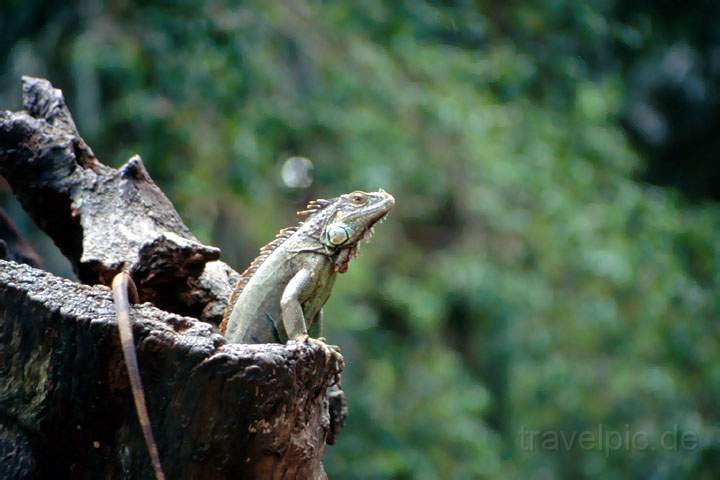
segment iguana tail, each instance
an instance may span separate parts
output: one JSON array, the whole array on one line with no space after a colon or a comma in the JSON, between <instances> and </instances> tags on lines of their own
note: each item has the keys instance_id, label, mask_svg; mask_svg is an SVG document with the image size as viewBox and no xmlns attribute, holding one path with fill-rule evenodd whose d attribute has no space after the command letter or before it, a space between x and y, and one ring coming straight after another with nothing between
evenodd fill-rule
<instances>
[{"instance_id":1,"label":"iguana tail","mask_svg":"<svg viewBox=\"0 0 720 480\"><path fill-rule=\"evenodd\" d=\"M130 319L130 296L133 303L138 303L138 293L134 282L127 272L120 272L114 278L112 284L112 292L117 316L117 320L123 354L127 369L137 415L152 464L156 480L166 480L161 464L157 447L150 422L140 375Z\"/></svg>"}]
</instances>

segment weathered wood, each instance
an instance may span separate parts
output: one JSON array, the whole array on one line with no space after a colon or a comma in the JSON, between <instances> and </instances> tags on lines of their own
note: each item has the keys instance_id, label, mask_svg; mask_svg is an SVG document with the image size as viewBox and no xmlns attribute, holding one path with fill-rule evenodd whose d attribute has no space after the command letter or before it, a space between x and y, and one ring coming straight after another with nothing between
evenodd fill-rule
<instances>
[{"instance_id":1,"label":"weathered wood","mask_svg":"<svg viewBox=\"0 0 720 480\"><path fill-rule=\"evenodd\" d=\"M171 203L151 179L139 156L135 156L118 170L102 164L78 133L60 90L54 88L46 80L23 77L23 112L0 112L0 171L29 215L53 240L71 263L82 283L110 285L113 277L124 267L128 268L138 286L140 297L168 311L191 316L216 324L220 321L230 292L239 275L225 263L217 261L221 250L201 244L184 224Z\"/></svg>"},{"instance_id":2,"label":"weathered wood","mask_svg":"<svg viewBox=\"0 0 720 480\"><path fill-rule=\"evenodd\" d=\"M324 478L321 460L330 423L325 392L337 371L322 349L309 344L230 345L206 323L159 310L147 303L133 307L138 354L154 429L168 478L205 479L240 478ZM88 478L151 478L152 474L135 415L121 355L111 296L108 287L81 285L20 264L0 260L0 456L0 478Z\"/></svg>"}]
</instances>

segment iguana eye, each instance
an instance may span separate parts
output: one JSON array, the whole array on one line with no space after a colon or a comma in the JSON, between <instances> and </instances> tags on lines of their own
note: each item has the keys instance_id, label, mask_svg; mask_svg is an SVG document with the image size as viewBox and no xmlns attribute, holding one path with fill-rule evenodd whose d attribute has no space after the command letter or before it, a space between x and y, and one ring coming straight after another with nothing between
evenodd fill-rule
<instances>
[{"instance_id":1,"label":"iguana eye","mask_svg":"<svg viewBox=\"0 0 720 480\"><path fill-rule=\"evenodd\" d=\"M367 196L362 193L356 192L358 193L355 193L351 194L351 201L355 204L360 205L364 204L367 200Z\"/></svg>"},{"instance_id":2,"label":"iguana eye","mask_svg":"<svg viewBox=\"0 0 720 480\"><path fill-rule=\"evenodd\" d=\"M347 230L344 226L337 224L332 224L327 227L326 232L326 237L330 244L337 246L341 245L346 242L347 242L349 238L349 234Z\"/></svg>"}]
</instances>

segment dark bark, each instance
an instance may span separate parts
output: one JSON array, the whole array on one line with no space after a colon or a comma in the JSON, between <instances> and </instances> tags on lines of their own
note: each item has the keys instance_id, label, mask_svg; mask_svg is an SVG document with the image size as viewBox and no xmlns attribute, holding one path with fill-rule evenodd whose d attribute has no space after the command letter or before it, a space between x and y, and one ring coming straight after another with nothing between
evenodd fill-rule
<instances>
[{"instance_id":1,"label":"dark bark","mask_svg":"<svg viewBox=\"0 0 720 480\"><path fill-rule=\"evenodd\" d=\"M141 301L153 302L133 308L137 348L153 426L168 478L324 478L321 460L326 442L332 443L346 416L344 394L335 387L326 394L338 367L310 345L228 345L211 325L187 316L218 324L237 273L219 260L220 250L197 242L162 191L153 183L138 156L117 170L101 164L80 136L60 92L43 79L23 78L24 112L0 112L0 171L27 212L69 259L82 283L109 285L117 271L127 267L138 286ZM151 470L135 415L120 350L110 293L107 287L82 285L24 266L0 260L0 478L151 478Z\"/></svg>"},{"instance_id":2,"label":"dark bark","mask_svg":"<svg viewBox=\"0 0 720 480\"><path fill-rule=\"evenodd\" d=\"M134 331L150 413L167 478L217 479L222 478L323 478L321 459L330 424L325 392L336 372L334 362L328 362L322 349L309 344L230 345L206 323L162 311L146 303L133 307ZM0 261L0 464L0 478L130 478L153 478L135 415L120 350L111 295L108 287L82 285L18 263Z\"/></svg>"},{"instance_id":3,"label":"dark bark","mask_svg":"<svg viewBox=\"0 0 720 480\"><path fill-rule=\"evenodd\" d=\"M134 156L119 170L101 164L78 133L60 90L54 89L46 80L23 77L23 103L25 112L0 112L0 171L29 215L53 240L71 263L82 283L109 285L116 273L126 266L137 284L141 300L152 301L159 307L171 312L189 315L218 325L238 273L219 260L220 249L200 244L182 221L171 203L151 179L139 156Z\"/></svg>"}]
</instances>

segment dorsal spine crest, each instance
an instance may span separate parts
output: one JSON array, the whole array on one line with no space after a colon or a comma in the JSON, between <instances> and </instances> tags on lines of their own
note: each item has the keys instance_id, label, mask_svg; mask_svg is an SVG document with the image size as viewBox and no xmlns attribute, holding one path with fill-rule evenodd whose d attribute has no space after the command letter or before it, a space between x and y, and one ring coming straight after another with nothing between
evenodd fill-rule
<instances>
[{"instance_id":1,"label":"dorsal spine crest","mask_svg":"<svg viewBox=\"0 0 720 480\"><path fill-rule=\"evenodd\" d=\"M319 212L332 203L331 201L323 199L317 199L309 202L304 210L297 212L297 216L301 220L298 225L281 229L273 240L260 248L259 254L243 272L236 286L230 296L219 328L221 333L225 333L228 321L233 308L245 287L255 273L269 256L306 223L309 217Z\"/></svg>"}]
</instances>

